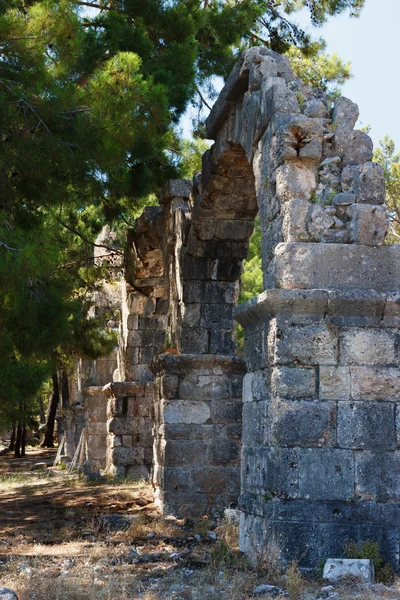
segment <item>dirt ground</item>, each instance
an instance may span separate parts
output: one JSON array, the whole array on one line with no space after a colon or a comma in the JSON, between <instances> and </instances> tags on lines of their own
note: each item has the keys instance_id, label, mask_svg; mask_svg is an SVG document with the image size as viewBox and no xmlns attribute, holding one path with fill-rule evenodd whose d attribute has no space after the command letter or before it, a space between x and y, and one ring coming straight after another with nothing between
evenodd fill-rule
<instances>
[{"instance_id":1,"label":"dirt ground","mask_svg":"<svg viewBox=\"0 0 400 600\"><path fill-rule=\"evenodd\" d=\"M146 482L107 481L88 483L64 469L52 468L56 450L29 450L26 459L15 459L8 455L0 455L0 586L12 588L18 595L19 600L130 600L193 599L249 600L253 598L269 598L268 594L254 595L251 591L261 584L278 584L287 591L277 597L313 599L319 597L322 581L304 582L297 573L281 573L277 564L272 560L257 571L250 568L237 546L237 526L221 521L164 518L152 502L151 490ZM400 598L400 588L362 589L354 585L350 588L337 588L340 600L355 598L363 600Z\"/></svg>"}]
</instances>

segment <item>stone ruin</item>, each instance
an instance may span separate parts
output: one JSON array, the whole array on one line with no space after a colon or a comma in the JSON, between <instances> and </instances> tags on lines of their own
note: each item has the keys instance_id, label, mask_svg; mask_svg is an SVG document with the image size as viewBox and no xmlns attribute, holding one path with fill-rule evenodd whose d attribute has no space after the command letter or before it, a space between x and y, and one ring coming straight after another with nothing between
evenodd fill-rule
<instances>
[{"instance_id":1,"label":"stone ruin","mask_svg":"<svg viewBox=\"0 0 400 600\"><path fill-rule=\"evenodd\" d=\"M263 555L271 539L280 546L284 560L295 558L308 568L329 556L342 556L345 541L378 540L384 553L398 570L400 566L400 383L398 359L400 336L400 246L384 246L387 225L383 168L372 162L372 142L366 133L352 130L358 118L358 107L342 96L331 110L324 92L304 86L292 73L288 59L261 47L246 51L231 74L207 120L207 137L216 143L204 154L202 173L190 181L170 180L160 194L160 206L146 208L129 235L125 277L119 282L120 298L119 348L114 359L115 372L111 384L102 377L80 392L89 398L81 420L88 423L95 461L111 475L151 477L156 499L163 511L183 516L203 514L219 504L239 504L241 512L240 546L254 562ZM236 307L241 272L257 213L261 221L264 292ZM245 328L245 357L236 355L235 320Z\"/></svg>"}]
</instances>

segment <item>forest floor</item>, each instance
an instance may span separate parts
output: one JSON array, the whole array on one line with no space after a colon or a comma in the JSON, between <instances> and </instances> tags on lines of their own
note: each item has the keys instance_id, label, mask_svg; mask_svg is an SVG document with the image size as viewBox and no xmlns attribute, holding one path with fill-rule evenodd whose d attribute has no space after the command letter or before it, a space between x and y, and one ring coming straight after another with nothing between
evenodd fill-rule
<instances>
[{"instance_id":1,"label":"forest floor","mask_svg":"<svg viewBox=\"0 0 400 600\"><path fill-rule=\"evenodd\" d=\"M263 584L278 584L281 590L272 590L275 598L306 599L330 598L337 600L400 599L400 587L373 586L369 588L351 583L321 593L322 582L302 580L295 568L283 575L274 556L257 571L250 568L237 546L237 526L222 521L183 519L162 516L152 501L151 488L144 482L108 482L88 483L64 469L52 467L56 451L33 449L22 459L15 459L8 455L0 455L0 587L12 588L21 600L155 600L168 599L215 600L246 600L272 597L267 592L256 594L254 589Z\"/></svg>"}]
</instances>

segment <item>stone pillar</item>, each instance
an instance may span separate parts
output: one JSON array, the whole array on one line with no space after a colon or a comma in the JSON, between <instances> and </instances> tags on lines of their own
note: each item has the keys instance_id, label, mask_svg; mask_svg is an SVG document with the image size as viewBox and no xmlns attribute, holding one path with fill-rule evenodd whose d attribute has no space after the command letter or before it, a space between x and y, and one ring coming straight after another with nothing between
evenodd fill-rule
<instances>
[{"instance_id":1,"label":"stone pillar","mask_svg":"<svg viewBox=\"0 0 400 600\"><path fill-rule=\"evenodd\" d=\"M102 386L91 386L83 389L85 415L85 425L87 433L88 451L88 458L91 470L97 472L104 469L106 465L107 418L107 405Z\"/></svg>"},{"instance_id":2,"label":"stone pillar","mask_svg":"<svg viewBox=\"0 0 400 600\"><path fill-rule=\"evenodd\" d=\"M148 478L151 470L153 459L153 439L152 432L154 420L154 382L138 384L131 382L113 382L103 388L104 394L108 396L107 409L107 456L106 473L111 476L117 476L126 477L131 479Z\"/></svg>"},{"instance_id":3,"label":"stone pillar","mask_svg":"<svg viewBox=\"0 0 400 600\"><path fill-rule=\"evenodd\" d=\"M400 373L397 341L400 331L399 294L372 291L286 290L267 290L251 303L237 309L237 319L244 325L246 333L246 356L249 374L245 375L243 393L243 423L241 548L255 561L262 555L273 536L286 559L296 558L305 566L312 567L328 556L343 556L345 544L350 541L378 540L387 559L399 568L400 520L400 446L399 427Z\"/></svg>"},{"instance_id":4,"label":"stone pillar","mask_svg":"<svg viewBox=\"0 0 400 600\"><path fill-rule=\"evenodd\" d=\"M154 463L153 482L157 502L164 512L181 516L205 514L225 507L237 502L240 470L241 404L242 381L245 367L243 361L239 357L218 355L183 355L163 354L156 359L152 366L156 374L157 397L154 433Z\"/></svg>"}]
</instances>

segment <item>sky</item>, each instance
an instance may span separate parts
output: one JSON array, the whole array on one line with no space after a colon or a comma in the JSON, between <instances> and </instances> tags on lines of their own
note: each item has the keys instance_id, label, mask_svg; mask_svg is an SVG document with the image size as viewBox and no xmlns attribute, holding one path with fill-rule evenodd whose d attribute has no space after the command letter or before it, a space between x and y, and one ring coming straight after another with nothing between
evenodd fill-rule
<instances>
[{"instance_id":1,"label":"sky","mask_svg":"<svg viewBox=\"0 0 400 600\"><path fill-rule=\"evenodd\" d=\"M399 34L400 36L400 0L367 0L359 18L349 18L348 13L330 19L322 28L306 27L307 32L313 33L315 37L323 37L327 43L327 50L329 54L337 53L343 60L351 62L353 78L343 85L342 94L358 104L360 111L359 125L371 125L370 135L376 145L387 133L394 141L397 149L400 153L400 119L398 115L400 107L400 79L398 69L400 54ZM304 27L308 20L301 15L299 23Z\"/></svg>"},{"instance_id":2,"label":"sky","mask_svg":"<svg viewBox=\"0 0 400 600\"><path fill-rule=\"evenodd\" d=\"M385 135L390 135L395 142L396 150L400 152L400 81L398 66L400 62L400 0L367 0L359 18L350 18L348 12L330 19L324 26L316 28L311 26L307 11L296 14L294 19L315 38L323 37L327 43L327 53L337 54L346 62L351 61L353 77L342 87L342 94L358 104L360 111L360 118L356 127L369 125L371 129L369 134L373 140L375 147ZM189 135L190 119L186 114L181 123L183 127L185 135Z\"/></svg>"}]
</instances>

